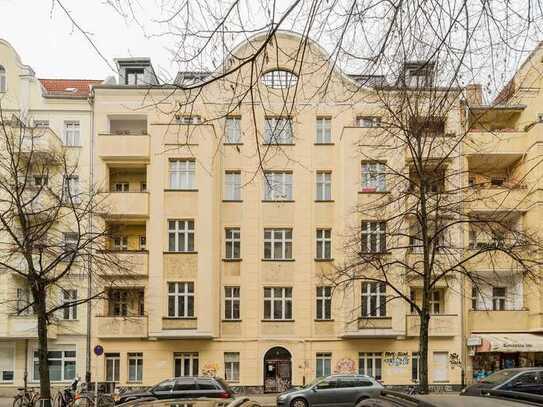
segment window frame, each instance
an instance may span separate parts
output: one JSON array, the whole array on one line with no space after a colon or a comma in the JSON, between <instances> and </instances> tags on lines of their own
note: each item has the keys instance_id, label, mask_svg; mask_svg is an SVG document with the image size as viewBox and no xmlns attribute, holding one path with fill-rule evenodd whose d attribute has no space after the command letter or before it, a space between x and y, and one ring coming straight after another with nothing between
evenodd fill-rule
<instances>
[{"instance_id":1,"label":"window frame","mask_svg":"<svg viewBox=\"0 0 543 407\"><path fill-rule=\"evenodd\" d=\"M321 260L332 260L332 228L316 228L316 259Z\"/></svg>"},{"instance_id":2,"label":"window frame","mask_svg":"<svg viewBox=\"0 0 543 407\"><path fill-rule=\"evenodd\" d=\"M282 287L270 286L268 287L264 287L264 321L293 321L293 287ZM280 316L276 317L276 312L278 309ZM280 290L278 296L276 296L276 290Z\"/></svg>"},{"instance_id":3,"label":"window frame","mask_svg":"<svg viewBox=\"0 0 543 407\"><path fill-rule=\"evenodd\" d=\"M145 85L145 69L143 68L126 68L125 71L125 78L124 84L128 86L141 86ZM131 84L131 82L130 78L134 78L134 79Z\"/></svg>"},{"instance_id":4,"label":"window frame","mask_svg":"<svg viewBox=\"0 0 543 407\"><path fill-rule=\"evenodd\" d=\"M224 187L224 201L241 201L241 171L237 170L225 170Z\"/></svg>"},{"instance_id":5,"label":"window frame","mask_svg":"<svg viewBox=\"0 0 543 407\"><path fill-rule=\"evenodd\" d=\"M74 321L78 320L78 316L77 309L78 308L77 304L70 306L66 307L65 304L72 302L77 302L78 296L78 289L61 289L61 301L63 305L62 312L62 319L65 321Z\"/></svg>"},{"instance_id":6,"label":"window frame","mask_svg":"<svg viewBox=\"0 0 543 407\"><path fill-rule=\"evenodd\" d=\"M196 190L196 160L191 158L169 158L168 163L169 189L172 190L189 191Z\"/></svg>"},{"instance_id":7,"label":"window frame","mask_svg":"<svg viewBox=\"0 0 543 407\"><path fill-rule=\"evenodd\" d=\"M8 89L7 76L7 71L3 65L0 65L0 93L6 93Z\"/></svg>"},{"instance_id":8,"label":"window frame","mask_svg":"<svg viewBox=\"0 0 543 407\"><path fill-rule=\"evenodd\" d=\"M241 259L241 231L240 227L225 227L225 259L232 260L237 260Z\"/></svg>"},{"instance_id":9,"label":"window frame","mask_svg":"<svg viewBox=\"0 0 543 407\"><path fill-rule=\"evenodd\" d=\"M241 290L240 286L224 286L224 321L240 321L241 313Z\"/></svg>"},{"instance_id":10,"label":"window frame","mask_svg":"<svg viewBox=\"0 0 543 407\"><path fill-rule=\"evenodd\" d=\"M240 352L224 352L224 367L225 381L233 383L238 383L240 380ZM226 360L230 358L233 360Z\"/></svg>"},{"instance_id":11,"label":"window frame","mask_svg":"<svg viewBox=\"0 0 543 407\"><path fill-rule=\"evenodd\" d=\"M317 352L315 358L315 378L324 378L330 376L332 373L332 352ZM319 371L322 373L319 375Z\"/></svg>"},{"instance_id":12,"label":"window frame","mask_svg":"<svg viewBox=\"0 0 543 407\"><path fill-rule=\"evenodd\" d=\"M227 116L225 122L225 137L224 144L229 145L236 145L242 143L241 136L241 116Z\"/></svg>"},{"instance_id":13,"label":"window frame","mask_svg":"<svg viewBox=\"0 0 543 407\"><path fill-rule=\"evenodd\" d=\"M499 286L499 287L492 286L492 310L495 311L503 311L507 309L507 287L503 286ZM503 290L503 294L497 294L497 290Z\"/></svg>"},{"instance_id":14,"label":"window frame","mask_svg":"<svg viewBox=\"0 0 543 407\"><path fill-rule=\"evenodd\" d=\"M266 116L265 121L263 137L263 144L268 145L294 145L294 130L293 121L291 116Z\"/></svg>"},{"instance_id":15,"label":"window frame","mask_svg":"<svg viewBox=\"0 0 543 407\"><path fill-rule=\"evenodd\" d=\"M359 352L358 357L358 373L364 375L370 376L376 380L382 380L383 368L383 356L381 352Z\"/></svg>"},{"instance_id":16,"label":"window frame","mask_svg":"<svg viewBox=\"0 0 543 407\"><path fill-rule=\"evenodd\" d=\"M50 360L55 361L60 361L60 372L61 376L58 380L52 377L50 372L50 382L68 382L72 380L76 377L77 373L77 352L74 346L73 348L69 349L65 348L54 348L48 350L48 363L50 368L52 363L49 363ZM38 350L33 350L32 382L39 382L39 363ZM71 365L73 364L73 377L66 377L66 370L68 363ZM50 354L54 352L60 352L60 358L58 357L51 358ZM71 353L74 352L72 357L65 354L69 352Z\"/></svg>"},{"instance_id":17,"label":"window frame","mask_svg":"<svg viewBox=\"0 0 543 407\"><path fill-rule=\"evenodd\" d=\"M324 170L317 170L316 173L316 196L315 201L332 201L332 171Z\"/></svg>"},{"instance_id":18,"label":"window frame","mask_svg":"<svg viewBox=\"0 0 543 407\"><path fill-rule=\"evenodd\" d=\"M266 72L262 74L261 78L261 82L268 88L275 89L286 89L297 85L298 80L298 76L290 70L284 69L274 69Z\"/></svg>"},{"instance_id":19,"label":"window frame","mask_svg":"<svg viewBox=\"0 0 543 407\"><path fill-rule=\"evenodd\" d=\"M361 253L366 254L383 254L387 253L387 239L386 222L378 220L361 221Z\"/></svg>"},{"instance_id":20,"label":"window frame","mask_svg":"<svg viewBox=\"0 0 543 407\"><path fill-rule=\"evenodd\" d=\"M5 365L11 364L10 369L0 369L0 384L10 384L14 382L15 378L16 351L15 346L15 341L12 342L4 342L0 343L0 352L7 356Z\"/></svg>"},{"instance_id":21,"label":"window frame","mask_svg":"<svg viewBox=\"0 0 543 407\"><path fill-rule=\"evenodd\" d=\"M278 261L293 260L293 228L264 228L264 260ZM280 252L280 256L276 257L276 244L279 244ZM281 233L280 239L276 239L276 233ZM265 237L267 233L269 233L269 238ZM269 255L267 257L267 249Z\"/></svg>"},{"instance_id":22,"label":"window frame","mask_svg":"<svg viewBox=\"0 0 543 407\"><path fill-rule=\"evenodd\" d=\"M128 352L127 355L127 362L128 366L127 373L127 382L132 383L138 383L143 382L143 352ZM134 362L135 377L131 377L131 362Z\"/></svg>"},{"instance_id":23,"label":"window frame","mask_svg":"<svg viewBox=\"0 0 543 407\"><path fill-rule=\"evenodd\" d=\"M293 201L293 175L292 171L265 171L263 175L263 188L264 192L263 201Z\"/></svg>"},{"instance_id":24,"label":"window frame","mask_svg":"<svg viewBox=\"0 0 543 407\"><path fill-rule=\"evenodd\" d=\"M63 125L64 145L70 147L81 147L81 126L79 120L65 120Z\"/></svg>"},{"instance_id":25,"label":"window frame","mask_svg":"<svg viewBox=\"0 0 543 407\"><path fill-rule=\"evenodd\" d=\"M195 250L195 223L193 219L168 219L168 251L178 253L193 253Z\"/></svg>"},{"instance_id":26,"label":"window frame","mask_svg":"<svg viewBox=\"0 0 543 407\"><path fill-rule=\"evenodd\" d=\"M387 318L387 301L386 284L381 282L369 281L363 281L361 284L361 318Z\"/></svg>"},{"instance_id":27,"label":"window frame","mask_svg":"<svg viewBox=\"0 0 543 407\"><path fill-rule=\"evenodd\" d=\"M378 192L382 193L387 192L386 179L386 163L382 161L363 161L361 164L361 184L360 182L362 192Z\"/></svg>"},{"instance_id":28,"label":"window frame","mask_svg":"<svg viewBox=\"0 0 543 407\"><path fill-rule=\"evenodd\" d=\"M168 308L167 312L168 318L185 319L193 319L195 316L195 284L191 281L169 281L167 284L168 291L167 295L168 299ZM173 302L173 310L172 307L172 300Z\"/></svg>"},{"instance_id":29,"label":"window frame","mask_svg":"<svg viewBox=\"0 0 543 407\"><path fill-rule=\"evenodd\" d=\"M199 360L199 352L173 352L174 372L174 377L189 377L198 376L199 372L200 365ZM189 361L188 362L189 371L185 373L185 362ZM179 360L179 375L177 370L178 364Z\"/></svg>"},{"instance_id":30,"label":"window frame","mask_svg":"<svg viewBox=\"0 0 543 407\"><path fill-rule=\"evenodd\" d=\"M316 125L315 144L322 144L326 145L328 144L332 144L332 118L329 116L316 116Z\"/></svg>"},{"instance_id":31,"label":"window frame","mask_svg":"<svg viewBox=\"0 0 543 407\"><path fill-rule=\"evenodd\" d=\"M382 117L380 116L365 115L361 115L356 117L356 121L357 127L364 128L381 128L382 126Z\"/></svg>"},{"instance_id":32,"label":"window frame","mask_svg":"<svg viewBox=\"0 0 543 407\"><path fill-rule=\"evenodd\" d=\"M104 363L105 367L104 368L106 381L112 381L116 383L120 382L120 353L104 353ZM111 367L108 362L112 362ZM108 370L112 367L112 371Z\"/></svg>"},{"instance_id":33,"label":"window frame","mask_svg":"<svg viewBox=\"0 0 543 407\"><path fill-rule=\"evenodd\" d=\"M316 321L328 321L332 320L332 286L316 286Z\"/></svg>"}]
</instances>

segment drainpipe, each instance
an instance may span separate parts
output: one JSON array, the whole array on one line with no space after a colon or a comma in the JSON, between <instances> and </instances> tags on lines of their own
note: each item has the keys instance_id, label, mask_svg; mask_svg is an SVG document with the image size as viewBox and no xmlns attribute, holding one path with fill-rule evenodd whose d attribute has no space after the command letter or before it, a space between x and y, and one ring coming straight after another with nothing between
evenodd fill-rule
<instances>
[{"instance_id":1,"label":"drainpipe","mask_svg":"<svg viewBox=\"0 0 543 407\"><path fill-rule=\"evenodd\" d=\"M465 324L466 326L465 315L465 307L466 303L465 292L466 278L463 273L461 277L461 283L460 297L461 303L460 311L461 325L461 359L462 363L461 372L461 384L464 388L466 381L466 370L467 364L466 339ZM468 109L467 104L461 101L463 110L463 118L464 122L462 126L462 130L464 133L463 138L465 139L469 126L467 122L468 118ZM462 182L465 176L464 171L464 162L465 158L464 151L464 147L463 143L459 143L460 153L459 155L461 159L459 164L460 168L461 180ZM465 254L465 231L462 229L461 237L462 259ZM461 195L461 202L463 202L465 192L462 185L460 193Z\"/></svg>"}]
</instances>

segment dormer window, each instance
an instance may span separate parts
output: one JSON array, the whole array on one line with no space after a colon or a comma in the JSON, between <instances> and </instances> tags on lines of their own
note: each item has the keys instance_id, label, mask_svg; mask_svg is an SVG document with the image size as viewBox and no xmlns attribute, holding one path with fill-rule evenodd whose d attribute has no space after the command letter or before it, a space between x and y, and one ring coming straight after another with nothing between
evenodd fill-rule
<instances>
[{"instance_id":1,"label":"dormer window","mask_svg":"<svg viewBox=\"0 0 543 407\"><path fill-rule=\"evenodd\" d=\"M5 68L1 65L0 66L0 93L3 93L7 91L7 79L6 72Z\"/></svg>"},{"instance_id":2,"label":"dormer window","mask_svg":"<svg viewBox=\"0 0 543 407\"><path fill-rule=\"evenodd\" d=\"M142 68L127 68L126 70L125 79L125 83L126 85L135 86L140 86L145 84L144 81L144 69Z\"/></svg>"},{"instance_id":3,"label":"dormer window","mask_svg":"<svg viewBox=\"0 0 543 407\"><path fill-rule=\"evenodd\" d=\"M296 85L298 79L296 75L291 72L284 70L275 70L267 72L263 75L261 79L263 84L268 87L276 89L287 88Z\"/></svg>"},{"instance_id":4,"label":"dormer window","mask_svg":"<svg viewBox=\"0 0 543 407\"><path fill-rule=\"evenodd\" d=\"M408 62L404 64L403 71L403 78L405 86L414 88L421 87L429 87L433 86L434 81L435 67L435 63L431 62Z\"/></svg>"}]
</instances>

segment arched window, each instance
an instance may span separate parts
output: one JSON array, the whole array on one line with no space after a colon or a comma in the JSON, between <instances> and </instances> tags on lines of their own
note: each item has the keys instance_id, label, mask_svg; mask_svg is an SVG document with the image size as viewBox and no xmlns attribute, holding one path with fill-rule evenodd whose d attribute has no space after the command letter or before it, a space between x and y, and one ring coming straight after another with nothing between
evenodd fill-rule
<instances>
[{"instance_id":1,"label":"arched window","mask_svg":"<svg viewBox=\"0 0 543 407\"><path fill-rule=\"evenodd\" d=\"M296 75L289 71L283 70L273 70L275 71L270 71L262 75L262 82L268 87L278 89L283 88L287 88L296 85L298 79Z\"/></svg>"},{"instance_id":2,"label":"arched window","mask_svg":"<svg viewBox=\"0 0 543 407\"><path fill-rule=\"evenodd\" d=\"M0 93L8 91L7 90L7 81L6 72L5 68L1 65L0 66Z\"/></svg>"}]
</instances>

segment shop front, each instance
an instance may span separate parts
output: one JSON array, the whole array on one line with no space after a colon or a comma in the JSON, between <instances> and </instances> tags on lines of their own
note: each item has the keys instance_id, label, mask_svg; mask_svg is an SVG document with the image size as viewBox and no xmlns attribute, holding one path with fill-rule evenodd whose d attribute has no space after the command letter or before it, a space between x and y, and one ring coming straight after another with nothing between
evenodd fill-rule
<instances>
[{"instance_id":1,"label":"shop front","mask_svg":"<svg viewBox=\"0 0 543 407\"><path fill-rule=\"evenodd\" d=\"M482 379L492 373L502 369L522 367L539 367L543 366L543 335L514 333L516 334L472 334L468 339L468 343L469 353L472 358L472 363L473 379L477 381Z\"/></svg>"}]
</instances>

